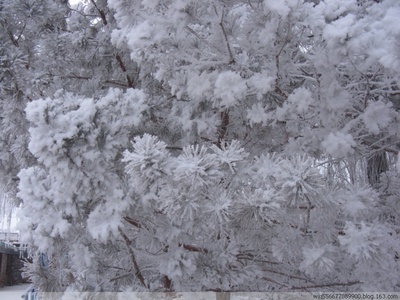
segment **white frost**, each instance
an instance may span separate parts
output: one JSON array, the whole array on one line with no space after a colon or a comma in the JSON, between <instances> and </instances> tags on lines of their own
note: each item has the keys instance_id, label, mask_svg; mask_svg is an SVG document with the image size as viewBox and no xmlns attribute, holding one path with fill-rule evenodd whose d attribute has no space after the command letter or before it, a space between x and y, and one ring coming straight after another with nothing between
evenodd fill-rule
<instances>
[{"instance_id":1,"label":"white frost","mask_svg":"<svg viewBox=\"0 0 400 300\"><path fill-rule=\"evenodd\" d=\"M329 134L321 144L328 154L335 158L339 158L354 153L354 149L352 148L356 146L356 143L351 135L340 132L335 132L337 133L329 133Z\"/></svg>"}]
</instances>

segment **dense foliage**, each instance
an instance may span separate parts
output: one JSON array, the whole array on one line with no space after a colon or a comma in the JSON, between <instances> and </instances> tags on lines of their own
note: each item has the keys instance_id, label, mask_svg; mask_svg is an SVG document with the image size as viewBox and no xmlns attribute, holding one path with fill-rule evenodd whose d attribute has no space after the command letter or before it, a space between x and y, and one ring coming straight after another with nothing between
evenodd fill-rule
<instances>
[{"instance_id":1,"label":"dense foliage","mask_svg":"<svg viewBox=\"0 0 400 300\"><path fill-rule=\"evenodd\" d=\"M175 291L292 291L329 290L352 291L400 291L399 226L400 215L399 168L396 164L400 140L400 27L397 20L400 15L400 3L396 0L327 0L323 1L289 0L180 1L176 0L92 0L72 8L64 1L39 0L0 1L2 47L1 100L2 147L0 160L4 187L11 196L15 192L22 203L20 228L26 242L30 242L40 262L28 265L27 269L36 285L43 290L116 291L126 290Z\"/></svg>"}]
</instances>

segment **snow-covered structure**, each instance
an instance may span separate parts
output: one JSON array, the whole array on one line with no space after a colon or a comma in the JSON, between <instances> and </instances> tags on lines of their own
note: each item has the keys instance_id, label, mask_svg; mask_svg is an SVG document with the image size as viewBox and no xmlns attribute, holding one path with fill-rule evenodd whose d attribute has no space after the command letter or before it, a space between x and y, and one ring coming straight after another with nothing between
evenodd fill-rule
<instances>
[{"instance_id":1,"label":"snow-covered structure","mask_svg":"<svg viewBox=\"0 0 400 300\"><path fill-rule=\"evenodd\" d=\"M13 285L18 284L24 281L22 273L24 262L28 257L27 249L28 249L27 245L21 243L19 232L0 231L0 287L8 285Z\"/></svg>"}]
</instances>

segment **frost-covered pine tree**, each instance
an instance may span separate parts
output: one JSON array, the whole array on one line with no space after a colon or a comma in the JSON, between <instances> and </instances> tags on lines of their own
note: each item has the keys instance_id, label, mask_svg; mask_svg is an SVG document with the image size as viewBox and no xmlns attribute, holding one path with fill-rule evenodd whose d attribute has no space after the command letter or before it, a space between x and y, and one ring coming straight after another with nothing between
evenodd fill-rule
<instances>
[{"instance_id":1,"label":"frost-covered pine tree","mask_svg":"<svg viewBox=\"0 0 400 300\"><path fill-rule=\"evenodd\" d=\"M29 125L25 117L24 111L26 103L40 97L43 87L37 85L36 78L44 65L38 63L39 44L40 40L61 30L65 21L62 13L65 7L58 1L0 1L0 34L2 42L0 49L0 62L1 66L0 75L0 88L1 98L0 103L1 111L0 116L1 136L0 140L1 146L0 154L1 190L9 194L9 198L17 204L20 203L15 196L17 190L18 180L17 175L20 170L34 163L35 159L28 150L29 135L28 131Z\"/></svg>"},{"instance_id":2,"label":"frost-covered pine tree","mask_svg":"<svg viewBox=\"0 0 400 300\"><path fill-rule=\"evenodd\" d=\"M30 125L29 150L38 163L20 171L19 196L22 200L24 221L20 224L25 236L39 252L47 254L48 264L30 266L35 283L44 290L119 291L129 290L142 291L399 291L399 170L395 167L399 142L399 44L400 29L396 22L400 12L400 5L397 0L369 1L344 0L306 1L301 0L227 1L144 1L94 1L67 19L67 32L87 28L89 48L81 48L80 43L67 43L66 48L76 51L78 60L62 61L52 69L50 87L55 91L27 104L26 115ZM69 68L73 70L65 78L75 83L73 90L53 77ZM113 49L113 60L100 61L101 53L108 53ZM85 19L89 12L97 15L97 19ZM85 26L73 18L88 20Z\"/></svg>"}]
</instances>

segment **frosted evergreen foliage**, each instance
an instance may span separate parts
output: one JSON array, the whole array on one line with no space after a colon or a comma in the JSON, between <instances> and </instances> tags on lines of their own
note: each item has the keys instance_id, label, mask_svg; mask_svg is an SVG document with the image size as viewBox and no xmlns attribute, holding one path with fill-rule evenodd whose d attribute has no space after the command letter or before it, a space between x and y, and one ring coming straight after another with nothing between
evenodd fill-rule
<instances>
[{"instance_id":1,"label":"frosted evergreen foliage","mask_svg":"<svg viewBox=\"0 0 400 300\"><path fill-rule=\"evenodd\" d=\"M26 269L39 289L55 291L354 291L400 291L399 248L399 169L400 122L399 72L400 2L396 0L254 1L98 0L85 3L72 10L62 1L38 1L28 14L16 4L0 4L14 10L14 14L1 14L2 36L7 42L1 53L8 71L2 71L1 92L3 97L1 166L8 186L13 186L23 204L20 227L25 241L31 243L37 255ZM42 9L52 2L49 14ZM30 20L25 29L21 20ZM10 39L8 23L13 33Z\"/></svg>"},{"instance_id":2,"label":"frosted evergreen foliage","mask_svg":"<svg viewBox=\"0 0 400 300\"><path fill-rule=\"evenodd\" d=\"M128 146L129 129L141 122L141 112L145 111L147 106L142 106L143 94L140 90L130 90L125 93L111 89L104 97L98 100L80 98L68 93L58 95L57 99L42 99L30 103L27 108L27 117L33 125L30 131L32 136L29 148L41 165L22 170L19 175L20 180L18 197L28 199L21 214L22 237L41 252L53 257L61 253L76 258L78 250L85 252L84 265L81 260L62 261L69 264L71 276L81 267L85 267L84 273L89 272L90 267L98 268L98 262L92 261L104 256L111 249L100 246L119 234L119 228L122 224L122 214L130 205L127 199L127 191L123 180L116 170L113 162L121 156L122 149ZM96 273L91 273L89 282L74 281L74 286L78 289L96 288ZM59 278L59 283L50 288L56 290L61 288L63 278ZM73 243L65 245L60 241L73 239Z\"/></svg>"}]
</instances>

